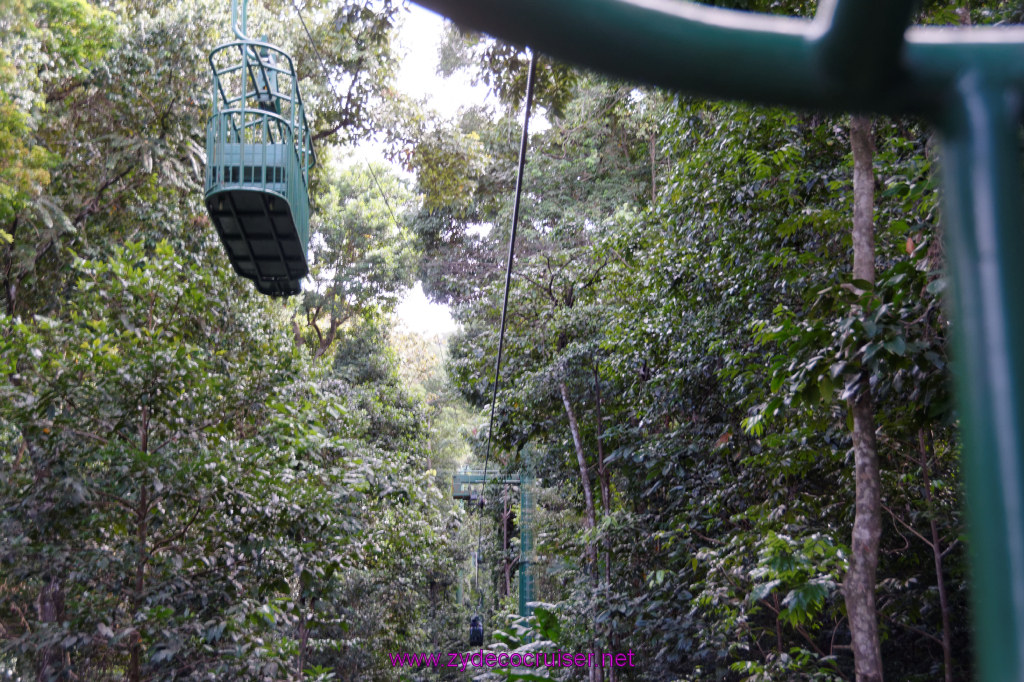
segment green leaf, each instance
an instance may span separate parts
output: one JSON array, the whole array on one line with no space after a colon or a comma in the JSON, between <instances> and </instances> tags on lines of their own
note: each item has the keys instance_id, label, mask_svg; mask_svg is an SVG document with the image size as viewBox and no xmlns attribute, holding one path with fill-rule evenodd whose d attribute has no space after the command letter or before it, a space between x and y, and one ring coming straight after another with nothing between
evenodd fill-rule
<instances>
[{"instance_id":1,"label":"green leaf","mask_svg":"<svg viewBox=\"0 0 1024 682\"><path fill-rule=\"evenodd\" d=\"M756 585L751 591L748 600L755 602L764 599L769 595L780 585L782 581L777 579Z\"/></svg>"},{"instance_id":2,"label":"green leaf","mask_svg":"<svg viewBox=\"0 0 1024 682\"><path fill-rule=\"evenodd\" d=\"M534 616L537 622L539 633L546 639L556 643L560 640L561 634L561 626L555 613L549 609L542 606L536 605L534 608Z\"/></svg>"},{"instance_id":3,"label":"green leaf","mask_svg":"<svg viewBox=\"0 0 1024 682\"><path fill-rule=\"evenodd\" d=\"M884 347L891 352L899 356L903 356L906 351L906 344L903 337L896 337L884 342Z\"/></svg>"},{"instance_id":4,"label":"green leaf","mask_svg":"<svg viewBox=\"0 0 1024 682\"><path fill-rule=\"evenodd\" d=\"M830 401L832 397L834 389L833 383L827 374L820 377L818 388L821 402L826 403Z\"/></svg>"}]
</instances>

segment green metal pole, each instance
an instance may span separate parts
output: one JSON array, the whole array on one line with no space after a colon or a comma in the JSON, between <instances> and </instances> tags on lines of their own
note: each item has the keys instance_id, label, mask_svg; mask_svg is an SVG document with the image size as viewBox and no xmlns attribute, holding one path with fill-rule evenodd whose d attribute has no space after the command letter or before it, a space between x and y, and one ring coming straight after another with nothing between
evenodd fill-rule
<instances>
[{"instance_id":1,"label":"green metal pole","mask_svg":"<svg viewBox=\"0 0 1024 682\"><path fill-rule=\"evenodd\" d=\"M239 40L250 40L246 33L247 29L247 4L248 0L241 0L241 5L239 9L239 0L231 0L231 23L233 32Z\"/></svg>"},{"instance_id":2,"label":"green metal pole","mask_svg":"<svg viewBox=\"0 0 1024 682\"><path fill-rule=\"evenodd\" d=\"M953 347L962 429L963 449L962 460L970 538L974 635L979 679L988 682L1018 682L1024 679L1024 522L1022 459L1024 452L1024 258L1024 213L1021 202L1021 159L1019 154L1020 94L976 69L962 76L939 124L944 138L945 226L953 285Z\"/></svg>"},{"instance_id":3,"label":"green metal pole","mask_svg":"<svg viewBox=\"0 0 1024 682\"><path fill-rule=\"evenodd\" d=\"M526 618L533 614L533 609L528 604L534 601L534 584L531 566L533 555L533 532L535 509L535 496L533 488L533 475L524 471L520 479L520 551L519 576L519 616Z\"/></svg>"},{"instance_id":4,"label":"green metal pole","mask_svg":"<svg viewBox=\"0 0 1024 682\"><path fill-rule=\"evenodd\" d=\"M890 88L906 79L907 74L899 57L904 45L905 29L910 24L916 1L908 0L824 0L820 4L814 20L815 29L822 32L819 38L810 37L816 44L818 62L829 78L842 83L847 91L861 98Z\"/></svg>"}]
</instances>

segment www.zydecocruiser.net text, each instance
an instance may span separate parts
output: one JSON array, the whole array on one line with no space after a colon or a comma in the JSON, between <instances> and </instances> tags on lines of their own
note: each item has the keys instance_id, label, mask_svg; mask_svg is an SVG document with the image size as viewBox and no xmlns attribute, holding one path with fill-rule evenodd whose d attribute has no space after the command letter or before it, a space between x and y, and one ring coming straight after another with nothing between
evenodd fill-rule
<instances>
[{"instance_id":1,"label":"www.zydecocruiser.net text","mask_svg":"<svg viewBox=\"0 0 1024 682\"><path fill-rule=\"evenodd\" d=\"M537 668L544 667L635 667L634 652L619 653L605 652L600 653L536 652L487 652L480 650L475 652L423 653L391 653L389 657L392 667L435 668L445 667L456 668L463 671L470 667L508 668L513 667Z\"/></svg>"}]
</instances>

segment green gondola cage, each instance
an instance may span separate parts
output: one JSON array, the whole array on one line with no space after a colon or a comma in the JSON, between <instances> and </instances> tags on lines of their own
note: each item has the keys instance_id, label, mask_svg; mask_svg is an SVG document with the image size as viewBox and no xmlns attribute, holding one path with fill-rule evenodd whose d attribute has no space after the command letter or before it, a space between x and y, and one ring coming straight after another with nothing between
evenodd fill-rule
<instances>
[{"instance_id":1,"label":"green gondola cage","mask_svg":"<svg viewBox=\"0 0 1024 682\"><path fill-rule=\"evenodd\" d=\"M217 46L208 56L213 75L211 115L207 126L205 204L237 275L251 279L260 293L275 296L300 294L302 278L308 274L309 213L308 178L316 158L294 67L290 56L275 46L246 36L247 0L231 0L231 23L236 40Z\"/></svg>"}]
</instances>

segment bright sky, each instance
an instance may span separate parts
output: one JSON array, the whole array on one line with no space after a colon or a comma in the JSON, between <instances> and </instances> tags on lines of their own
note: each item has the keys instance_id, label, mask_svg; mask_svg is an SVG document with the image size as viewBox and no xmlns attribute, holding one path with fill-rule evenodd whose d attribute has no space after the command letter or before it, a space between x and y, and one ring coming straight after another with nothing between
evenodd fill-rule
<instances>
[{"instance_id":1,"label":"bright sky","mask_svg":"<svg viewBox=\"0 0 1024 682\"><path fill-rule=\"evenodd\" d=\"M460 107L485 101L488 94L486 88L472 86L465 74L457 74L448 80L436 75L438 56L438 44L443 34L443 18L412 3L399 34L399 51L403 56L398 79L399 89L419 99L424 97L433 108L446 117L454 116ZM448 307L431 303L425 296L421 285L417 282L398 306L396 312L400 320L412 331L428 335L441 334L454 331L457 326L450 314Z\"/></svg>"},{"instance_id":2,"label":"bright sky","mask_svg":"<svg viewBox=\"0 0 1024 682\"><path fill-rule=\"evenodd\" d=\"M431 303L424 294L421 283L417 282L413 288L408 291L396 309L396 314L406 328L413 332L428 336L443 334L456 330L457 325L451 316L448 306Z\"/></svg>"},{"instance_id":3,"label":"bright sky","mask_svg":"<svg viewBox=\"0 0 1024 682\"><path fill-rule=\"evenodd\" d=\"M417 98L427 98L431 106L446 117L454 116L459 107L485 102L489 95L487 88L482 86L472 86L466 73L457 73L447 80L436 74L438 59L438 46L444 30L444 20L438 15L415 4L408 3L409 12L404 15L404 21L399 33L399 51L403 56L398 78L399 89Z\"/></svg>"}]
</instances>

